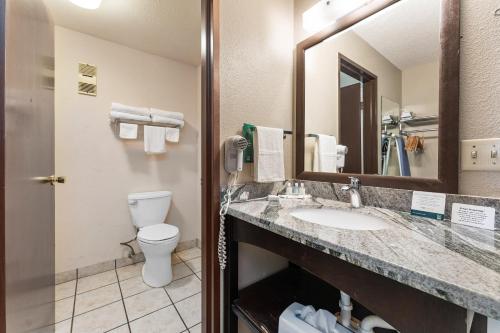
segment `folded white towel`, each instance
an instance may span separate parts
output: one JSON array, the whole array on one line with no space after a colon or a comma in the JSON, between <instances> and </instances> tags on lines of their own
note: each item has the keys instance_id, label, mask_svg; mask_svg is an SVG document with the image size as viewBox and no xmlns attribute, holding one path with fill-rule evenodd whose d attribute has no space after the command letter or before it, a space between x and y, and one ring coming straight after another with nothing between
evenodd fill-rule
<instances>
[{"instance_id":1,"label":"folded white towel","mask_svg":"<svg viewBox=\"0 0 500 333\"><path fill-rule=\"evenodd\" d=\"M264 182L285 181L283 137L283 129L260 127L260 126L256 128L254 136L254 180L257 182Z\"/></svg>"},{"instance_id":2,"label":"folded white towel","mask_svg":"<svg viewBox=\"0 0 500 333\"><path fill-rule=\"evenodd\" d=\"M146 121L151 121L151 119L149 116L139 115L115 111L111 111L110 113L110 117L112 120L121 119L127 120Z\"/></svg>"},{"instance_id":3,"label":"folded white towel","mask_svg":"<svg viewBox=\"0 0 500 333\"><path fill-rule=\"evenodd\" d=\"M313 171L320 172L337 173L337 156L336 139L334 136L319 134L315 144L314 151Z\"/></svg>"},{"instance_id":4,"label":"folded white towel","mask_svg":"<svg viewBox=\"0 0 500 333\"><path fill-rule=\"evenodd\" d=\"M181 127L181 129L184 125L184 121L173 118L164 117L162 116L152 114L151 117L152 121L158 123L162 123L169 124Z\"/></svg>"},{"instance_id":5,"label":"folded white towel","mask_svg":"<svg viewBox=\"0 0 500 333\"><path fill-rule=\"evenodd\" d=\"M133 114L137 115L148 116L150 115L150 111L149 108L141 107L136 107L113 102L111 105L111 110L120 112L125 113Z\"/></svg>"},{"instance_id":6,"label":"folded white towel","mask_svg":"<svg viewBox=\"0 0 500 333\"><path fill-rule=\"evenodd\" d=\"M167 128L169 127L165 128L166 136L166 141L178 143L176 142L179 142L180 130L177 128Z\"/></svg>"},{"instance_id":7,"label":"folded white towel","mask_svg":"<svg viewBox=\"0 0 500 333\"><path fill-rule=\"evenodd\" d=\"M169 111L154 108L150 108L150 114L152 115L156 115L168 118L171 118L179 120L184 120L184 114L179 112Z\"/></svg>"},{"instance_id":8,"label":"folded white towel","mask_svg":"<svg viewBox=\"0 0 500 333\"><path fill-rule=\"evenodd\" d=\"M165 139L165 128L161 127L153 126L144 126L144 149L146 153L151 154L160 154L166 152Z\"/></svg>"},{"instance_id":9,"label":"folded white towel","mask_svg":"<svg viewBox=\"0 0 500 333\"><path fill-rule=\"evenodd\" d=\"M138 125L134 124L122 123L120 123L119 133L119 137L122 139L136 139L137 135Z\"/></svg>"}]
</instances>

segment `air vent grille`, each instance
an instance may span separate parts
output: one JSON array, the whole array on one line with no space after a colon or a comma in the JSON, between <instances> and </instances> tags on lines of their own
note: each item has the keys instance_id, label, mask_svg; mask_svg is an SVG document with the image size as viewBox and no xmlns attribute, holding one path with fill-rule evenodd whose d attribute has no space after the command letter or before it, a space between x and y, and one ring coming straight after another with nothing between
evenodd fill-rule
<instances>
[{"instance_id":1,"label":"air vent grille","mask_svg":"<svg viewBox=\"0 0 500 333\"><path fill-rule=\"evenodd\" d=\"M84 63L79 63L79 74L78 89L78 93L86 95L95 96L97 95L97 70L96 66Z\"/></svg>"}]
</instances>

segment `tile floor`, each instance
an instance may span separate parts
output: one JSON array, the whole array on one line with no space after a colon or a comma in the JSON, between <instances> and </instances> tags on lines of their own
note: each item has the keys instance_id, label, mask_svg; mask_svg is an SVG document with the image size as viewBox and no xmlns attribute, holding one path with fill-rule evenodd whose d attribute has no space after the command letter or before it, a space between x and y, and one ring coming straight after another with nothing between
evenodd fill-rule
<instances>
[{"instance_id":1,"label":"tile floor","mask_svg":"<svg viewBox=\"0 0 500 333\"><path fill-rule=\"evenodd\" d=\"M173 254L172 260L173 268L173 281L164 288L151 288L142 281L141 271L143 263L122 267L57 285L55 289L56 303L56 316L55 333L98 333L102 332L119 333L146 333L163 332L174 333L187 332L192 333L201 332L201 253L199 248L194 248Z\"/></svg>"}]
</instances>

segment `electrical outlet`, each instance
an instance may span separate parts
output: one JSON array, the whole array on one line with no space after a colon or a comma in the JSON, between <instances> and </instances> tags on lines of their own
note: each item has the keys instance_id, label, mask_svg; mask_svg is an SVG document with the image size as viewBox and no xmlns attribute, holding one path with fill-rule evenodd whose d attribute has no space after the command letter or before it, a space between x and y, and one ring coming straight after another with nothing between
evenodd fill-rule
<instances>
[{"instance_id":1,"label":"electrical outlet","mask_svg":"<svg viewBox=\"0 0 500 333\"><path fill-rule=\"evenodd\" d=\"M461 169L464 171L500 171L500 138L494 138L490 139L461 140Z\"/></svg>"}]
</instances>

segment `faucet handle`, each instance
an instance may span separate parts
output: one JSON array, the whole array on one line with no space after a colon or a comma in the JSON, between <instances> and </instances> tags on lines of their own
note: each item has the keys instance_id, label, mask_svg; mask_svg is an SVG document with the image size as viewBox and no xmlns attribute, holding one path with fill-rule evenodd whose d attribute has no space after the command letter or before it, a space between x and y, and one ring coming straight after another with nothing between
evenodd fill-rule
<instances>
[{"instance_id":1,"label":"faucet handle","mask_svg":"<svg viewBox=\"0 0 500 333\"><path fill-rule=\"evenodd\" d=\"M351 179L350 180L350 187L355 189L359 189L360 187L360 179L356 177L351 177L353 176L347 178Z\"/></svg>"}]
</instances>

